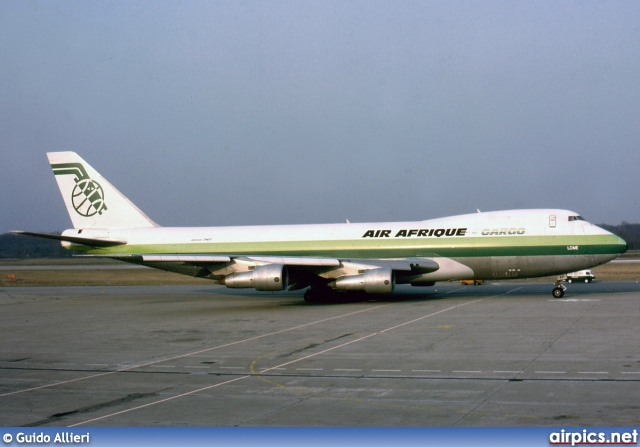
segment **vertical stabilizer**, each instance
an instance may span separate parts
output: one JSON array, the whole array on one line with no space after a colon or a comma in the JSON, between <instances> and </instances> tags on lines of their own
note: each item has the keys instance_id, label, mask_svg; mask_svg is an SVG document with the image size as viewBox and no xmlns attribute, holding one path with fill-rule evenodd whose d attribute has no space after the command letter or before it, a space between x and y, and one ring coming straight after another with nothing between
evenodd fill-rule
<instances>
[{"instance_id":1,"label":"vertical stabilizer","mask_svg":"<svg viewBox=\"0 0 640 447\"><path fill-rule=\"evenodd\" d=\"M159 226L148 217L78 155L73 152L52 152L47 154L54 174L73 224L74 228L93 228L116 229L154 227Z\"/></svg>"}]
</instances>

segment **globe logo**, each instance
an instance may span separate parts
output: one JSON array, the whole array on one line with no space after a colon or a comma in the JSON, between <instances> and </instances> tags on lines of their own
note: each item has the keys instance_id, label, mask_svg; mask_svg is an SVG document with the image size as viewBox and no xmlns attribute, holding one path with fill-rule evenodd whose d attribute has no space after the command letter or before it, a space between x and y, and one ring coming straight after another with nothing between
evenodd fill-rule
<instances>
[{"instance_id":1,"label":"globe logo","mask_svg":"<svg viewBox=\"0 0 640 447\"><path fill-rule=\"evenodd\" d=\"M102 211L106 210L107 208L104 202L104 193L102 187L96 182L88 178L78 180L72 192L72 203L75 210L81 215L87 217L91 217L97 213L102 214Z\"/></svg>"},{"instance_id":2,"label":"globe logo","mask_svg":"<svg viewBox=\"0 0 640 447\"><path fill-rule=\"evenodd\" d=\"M55 175L74 175L75 185L71 193L71 197L72 205L78 214L85 217L90 217L96 214L100 214L107 209L104 199L104 191L98 182L91 180L84 166L80 163L60 163L51 165Z\"/></svg>"}]
</instances>

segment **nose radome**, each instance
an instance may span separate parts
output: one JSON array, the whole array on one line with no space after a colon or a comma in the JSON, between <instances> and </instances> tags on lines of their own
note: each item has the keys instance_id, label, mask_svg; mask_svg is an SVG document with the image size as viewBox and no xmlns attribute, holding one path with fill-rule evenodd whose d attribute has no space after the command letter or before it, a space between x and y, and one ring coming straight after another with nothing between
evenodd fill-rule
<instances>
[{"instance_id":1,"label":"nose radome","mask_svg":"<svg viewBox=\"0 0 640 447\"><path fill-rule=\"evenodd\" d=\"M621 249L620 253L625 253L628 249L628 243L622 239L623 238L618 237L618 243L621 247Z\"/></svg>"}]
</instances>

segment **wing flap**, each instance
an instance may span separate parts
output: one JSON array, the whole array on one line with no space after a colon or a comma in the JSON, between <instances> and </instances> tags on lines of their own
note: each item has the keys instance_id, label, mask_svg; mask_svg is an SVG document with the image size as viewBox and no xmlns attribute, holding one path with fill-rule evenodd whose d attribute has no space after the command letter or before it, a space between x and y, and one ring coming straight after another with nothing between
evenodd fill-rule
<instances>
[{"instance_id":1,"label":"wing flap","mask_svg":"<svg viewBox=\"0 0 640 447\"><path fill-rule=\"evenodd\" d=\"M418 273L428 273L436 271L440 268L439 264L431 259L427 258L404 258L400 259L356 259L344 260L347 262L381 268L388 268L396 271Z\"/></svg>"},{"instance_id":2,"label":"wing flap","mask_svg":"<svg viewBox=\"0 0 640 447\"><path fill-rule=\"evenodd\" d=\"M311 267L339 267L341 264L340 260L333 258L318 258L296 257L257 256L246 256L242 258L250 261L271 264L278 264L290 266Z\"/></svg>"},{"instance_id":3,"label":"wing flap","mask_svg":"<svg viewBox=\"0 0 640 447\"><path fill-rule=\"evenodd\" d=\"M221 255L189 255L185 254L171 255L164 255L142 254L141 256L143 262L174 262L200 264L215 263L230 262L232 257Z\"/></svg>"}]
</instances>

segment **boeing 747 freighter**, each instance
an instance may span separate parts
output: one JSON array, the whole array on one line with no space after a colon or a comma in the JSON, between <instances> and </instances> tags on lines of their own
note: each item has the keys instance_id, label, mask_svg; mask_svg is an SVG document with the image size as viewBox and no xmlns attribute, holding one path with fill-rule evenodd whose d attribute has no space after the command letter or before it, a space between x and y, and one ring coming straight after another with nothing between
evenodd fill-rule
<instances>
[{"instance_id":1,"label":"boeing 747 freighter","mask_svg":"<svg viewBox=\"0 0 640 447\"><path fill-rule=\"evenodd\" d=\"M298 290L308 288L304 296L307 301L339 300L342 292L357 291L372 294L391 294L397 283L431 287L436 282L468 279L499 280L559 275L604 264L627 250L624 240L597 226L587 222L576 212L558 209L527 209L476 213L415 222L358 223L302 225L204 227L162 227L155 223L79 156L73 152L52 152L48 157L74 227L59 235L19 231L15 233L61 240L63 246L80 254L111 258L211 280L231 288L251 288L261 291ZM553 297L562 298L566 287L558 279L553 290Z\"/></svg>"}]
</instances>

